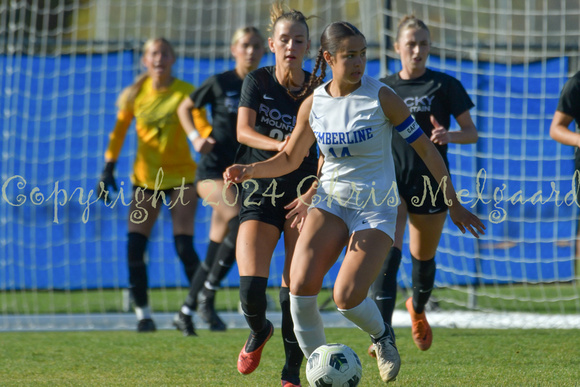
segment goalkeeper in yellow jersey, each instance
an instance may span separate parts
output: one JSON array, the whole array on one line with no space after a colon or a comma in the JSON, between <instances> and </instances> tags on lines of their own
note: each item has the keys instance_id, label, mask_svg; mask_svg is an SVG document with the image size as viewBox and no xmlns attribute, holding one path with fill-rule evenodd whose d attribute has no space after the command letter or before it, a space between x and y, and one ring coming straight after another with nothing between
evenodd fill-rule
<instances>
[{"instance_id":1,"label":"goalkeeper in yellow jersey","mask_svg":"<svg viewBox=\"0 0 580 387\"><path fill-rule=\"evenodd\" d=\"M137 332L151 332L156 330L148 302L148 278L144 256L149 236L162 206L167 205L171 212L175 248L183 264L189 282L200 263L193 245L194 222L197 200L194 184L196 164L191 155L188 140L177 116L177 108L182 100L193 92L194 86L172 76L172 66L177 58L170 43L162 38L148 40L144 46L142 62L147 71L121 93L118 102L119 109L115 126L109 137L109 144L105 156L105 166L98 188L99 197L107 200L109 187L117 190L113 172L129 126L135 117L138 143L132 178L133 191L128 224L128 260L129 284L138 322ZM203 142L214 141L206 136L211 129L204 111L195 109L193 113L196 127L203 135L196 141Z\"/></svg>"}]
</instances>

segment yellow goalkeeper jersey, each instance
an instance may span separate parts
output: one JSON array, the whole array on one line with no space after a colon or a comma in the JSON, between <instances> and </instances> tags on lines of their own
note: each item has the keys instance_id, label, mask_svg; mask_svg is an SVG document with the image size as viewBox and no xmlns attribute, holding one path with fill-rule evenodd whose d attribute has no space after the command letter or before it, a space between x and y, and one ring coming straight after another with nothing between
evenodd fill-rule
<instances>
[{"instance_id":1,"label":"yellow goalkeeper jersey","mask_svg":"<svg viewBox=\"0 0 580 387\"><path fill-rule=\"evenodd\" d=\"M187 137L179 121L177 114L177 109L182 100L190 95L194 91L194 86L176 78L168 89L161 91L153 89L151 79L147 77L134 101L134 105L119 109L115 126L109 137L109 145L104 158L110 160L117 160L121 150L128 129L135 117L138 146L131 179L134 185L152 189L156 187L161 190L180 186L183 178L186 184L193 183L195 178L196 164L192 157ZM193 109L194 124L202 136L207 137L212 129L207 119L205 109ZM161 183L156 185L156 178L161 168L163 179Z\"/></svg>"}]
</instances>

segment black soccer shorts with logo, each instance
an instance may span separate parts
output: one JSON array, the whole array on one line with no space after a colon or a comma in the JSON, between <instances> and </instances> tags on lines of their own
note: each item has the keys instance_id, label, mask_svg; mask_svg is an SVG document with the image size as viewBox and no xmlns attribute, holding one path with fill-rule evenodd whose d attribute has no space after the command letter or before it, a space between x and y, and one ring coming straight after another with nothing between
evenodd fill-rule
<instances>
[{"instance_id":1,"label":"black soccer shorts with logo","mask_svg":"<svg viewBox=\"0 0 580 387\"><path fill-rule=\"evenodd\" d=\"M408 213L419 214L435 214L447 211L448 207L445 202L445 198L442 185L439 190L439 183L432 175L422 160L415 158L403 157L395 151L393 154L395 165L397 184L400 197L406 202ZM442 157L448 169L448 161L446 157ZM434 203L431 196L435 196ZM427 177L428 183L423 177ZM449 199L455 200L454 197Z\"/></svg>"}]
</instances>

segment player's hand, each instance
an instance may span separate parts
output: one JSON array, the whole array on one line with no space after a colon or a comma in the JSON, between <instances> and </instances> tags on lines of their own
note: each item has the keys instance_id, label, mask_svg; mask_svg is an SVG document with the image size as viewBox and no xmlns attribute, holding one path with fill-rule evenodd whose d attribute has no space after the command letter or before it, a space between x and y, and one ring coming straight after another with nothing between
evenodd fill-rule
<instances>
[{"instance_id":1,"label":"player's hand","mask_svg":"<svg viewBox=\"0 0 580 387\"><path fill-rule=\"evenodd\" d=\"M199 137L193 141L193 146L195 151L201 154L206 154L211 152L216 142L215 138L209 137L205 138Z\"/></svg>"},{"instance_id":2,"label":"player's hand","mask_svg":"<svg viewBox=\"0 0 580 387\"><path fill-rule=\"evenodd\" d=\"M225 169L223 175L223 179L226 184L233 182L234 183L239 183L252 178L253 174L253 169L252 165L248 165L235 164Z\"/></svg>"},{"instance_id":3,"label":"player's hand","mask_svg":"<svg viewBox=\"0 0 580 387\"><path fill-rule=\"evenodd\" d=\"M284 140L279 143L277 147L277 151L280 152L285 148L288 143L290 136L287 136Z\"/></svg>"},{"instance_id":4,"label":"player's hand","mask_svg":"<svg viewBox=\"0 0 580 387\"><path fill-rule=\"evenodd\" d=\"M449 207L449 213L452 221L459 229L464 235L467 229L474 237L479 238L479 236L485 234L484 230L486 229L484 225L478 217L465 208L459 203L455 203L455 204Z\"/></svg>"},{"instance_id":5,"label":"player's hand","mask_svg":"<svg viewBox=\"0 0 580 387\"><path fill-rule=\"evenodd\" d=\"M293 219L291 224L291 228L297 228L299 232L301 232L308 214L308 210L311 205L313 197L316 193L316 188L314 186L306 192L295 199L290 203L284 207L286 209L290 211L286 214L286 219Z\"/></svg>"},{"instance_id":6,"label":"player's hand","mask_svg":"<svg viewBox=\"0 0 580 387\"><path fill-rule=\"evenodd\" d=\"M304 222L308 213L309 204L304 203L304 198L298 197L290 203L283 208L290 211L286 215L286 219L292 219L291 228L296 228L300 233L304 225Z\"/></svg>"},{"instance_id":7,"label":"player's hand","mask_svg":"<svg viewBox=\"0 0 580 387\"><path fill-rule=\"evenodd\" d=\"M430 119L433 126L430 139L434 143L440 145L444 145L449 143L449 133L447 129L440 124L438 122L433 115L430 115Z\"/></svg>"},{"instance_id":8,"label":"player's hand","mask_svg":"<svg viewBox=\"0 0 580 387\"><path fill-rule=\"evenodd\" d=\"M111 187L115 192L119 191L113 174L116 162L112 161L108 161L110 162L106 162L105 166L101 175L99 183L96 190L99 199L104 200L107 196L110 191L109 187Z\"/></svg>"}]
</instances>

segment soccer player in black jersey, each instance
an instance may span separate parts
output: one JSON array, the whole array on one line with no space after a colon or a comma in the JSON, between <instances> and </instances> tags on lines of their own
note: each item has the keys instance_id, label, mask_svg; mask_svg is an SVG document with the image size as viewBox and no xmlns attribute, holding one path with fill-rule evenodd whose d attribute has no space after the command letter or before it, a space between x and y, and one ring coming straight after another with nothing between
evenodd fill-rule
<instances>
[{"instance_id":1,"label":"soccer player in black jersey","mask_svg":"<svg viewBox=\"0 0 580 387\"><path fill-rule=\"evenodd\" d=\"M423 197L425 190L423 176L429 177L434 193L439 185L415 151L398 136L394 136L392 143L398 188L402 204L398 207L397 226L394 243L384 263L381 273L370 290L386 322L390 325L395 304L397 285L396 278L401 259L401 252L406 225L409 218L410 241L409 245L412 263L413 296L406 300L406 307L411 315L413 340L419 349L426 350L431 346L432 332L425 316L425 306L431 294L435 278L435 256L448 210L441 192L433 205L428 194L422 205L413 204L411 200L414 196ZM479 136L469 111L474 105L460 82L451 76L425 68L430 49L430 32L425 23L414 16L405 16L399 24L394 48L401 58L402 70L381 80L389 86L403 99L418 123L438 149L448 167L447 143L467 144L476 142ZM448 131L451 115L455 118L461 130ZM368 351L372 356L372 345Z\"/></svg>"},{"instance_id":2,"label":"soccer player in black jersey","mask_svg":"<svg viewBox=\"0 0 580 387\"><path fill-rule=\"evenodd\" d=\"M245 27L237 30L233 35L231 43L231 52L236 64L234 69L210 77L193 93L180 104L178 111L181 124L193 143L194 147L201 155L196 175L196 189L199 196L208 204L212 206L212 216L206 256L193 277L188 295L173 323L186 336L196 335L192 317L198 306L200 317L209 324L210 330L224 331L227 327L214 310L215 291L229 271L235 260L235 246L239 224L239 201L237 204L235 185L224 190L223 173L226 167L234 163L235 152L239 145L236 138L237 112L243 80L249 72L257 69L265 51L265 41L259 30L254 27ZM211 105L213 130L209 136L202 136L194 126L191 109Z\"/></svg>"},{"instance_id":3,"label":"soccer player in black jersey","mask_svg":"<svg viewBox=\"0 0 580 387\"><path fill-rule=\"evenodd\" d=\"M575 147L575 170L580 170L580 154L577 149L580 145L580 71L567 81L562 90L557 108L554 114L550 129L550 136L555 140L565 145L570 145ZM576 121L576 131L568 130L572 121Z\"/></svg>"},{"instance_id":4,"label":"soccer player in black jersey","mask_svg":"<svg viewBox=\"0 0 580 387\"><path fill-rule=\"evenodd\" d=\"M557 108L554 114L550 129L550 136L555 140L565 145L570 145L575 147L575 171L580 171L580 152L577 150L580 145L580 71L567 81L562 90ZM576 131L568 130L572 121L576 121ZM577 251L580 251L580 238L577 238Z\"/></svg>"},{"instance_id":5,"label":"soccer player in black jersey","mask_svg":"<svg viewBox=\"0 0 580 387\"><path fill-rule=\"evenodd\" d=\"M297 187L304 181L303 187L308 188L314 181L307 176L316 175L318 158L314 145L298 170L276 179L260 179L242 184L241 195L240 225L237 242L236 256L240 277L240 295L241 307L251 331L249 337L239 355L237 367L241 374L250 374L258 367L264 345L273 333L273 325L266 317L266 292L272 255L282 233L284 233L285 258L280 295L282 314L282 336L285 348L286 360L281 376L283 386L301 385L299 377L303 354L296 340L290 313L289 284L288 276L291 258L299 232L292 224L300 222L306 215L307 206L297 197ZM275 66L261 68L250 73L244 80L238 113L237 138L241 145L235 162L253 162L267 159L282 150L294 128L298 109L305 96L301 91L311 75L302 69L302 63L310 45L307 18L298 10L286 10L281 2L273 3L271 11L271 35L268 39L269 48L275 55Z\"/></svg>"}]
</instances>

